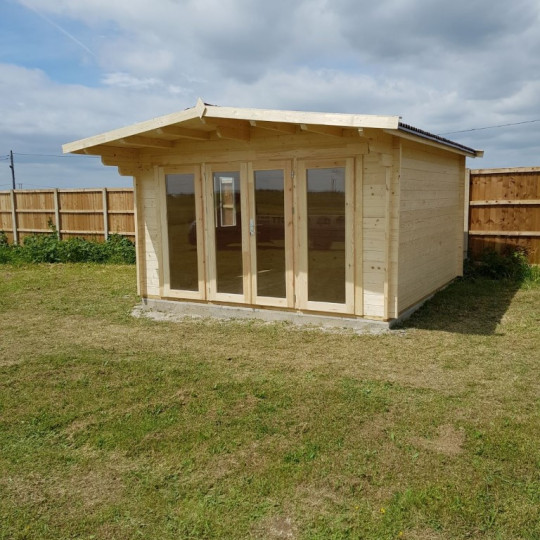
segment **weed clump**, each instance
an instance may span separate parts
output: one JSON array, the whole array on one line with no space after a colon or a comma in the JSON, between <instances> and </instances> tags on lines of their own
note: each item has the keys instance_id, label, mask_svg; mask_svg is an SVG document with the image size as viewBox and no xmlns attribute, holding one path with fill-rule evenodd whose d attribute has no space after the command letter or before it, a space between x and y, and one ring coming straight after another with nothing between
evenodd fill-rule
<instances>
[{"instance_id":1,"label":"weed clump","mask_svg":"<svg viewBox=\"0 0 540 540\"><path fill-rule=\"evenodd\" d=\"M135 245L127 238L117 234L111 234L105 242L98 242L76 237L65 240L60 240L56 231L52 228L51 233L42 235L33 235L25 237L22 245L9 244L6 233L0 230L0 264L35 263L66 263L79 262L123 264L135 264Z\"/></svg>"},{"instance_id":2,"label":"weed clump","mask_svg":"<svg viewBox=\"0 0 540 540\"><path fill-rule=\"evenodd\" d=\"M479 256L473 259L467 259L465 267L465 275L469 277L482 277L497 280L526 281L524 280L540 281L540 273L538 267L529 264L526 251L520 248L510 248L500 252L491 249L487 249Z\"/></svg>"}]
</instances>

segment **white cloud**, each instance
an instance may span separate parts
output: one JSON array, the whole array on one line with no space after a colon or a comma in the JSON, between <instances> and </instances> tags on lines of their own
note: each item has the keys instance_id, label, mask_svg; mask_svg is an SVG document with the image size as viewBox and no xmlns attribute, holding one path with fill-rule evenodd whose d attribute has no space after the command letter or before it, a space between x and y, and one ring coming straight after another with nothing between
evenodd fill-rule
<instances>
[{"instance_id":1,"label":"white cloud","mask_svg":"<svg viewBox=\"0 0 540 540\"><path fill-rule=\"evenodd\" d=\"M389 0L377 3L364 0L273 0L164 0L157 2L141 0L19 0L40 12L95 52L97 73L92 84L66 84L53 81L47 71L6 64L0 65L0 90L4 104L0 106L0 144L7 149L14 143L32 148L59 149L61 143L192 106L199 96L209 102L226 105L402 115L405 121L437 133L527 120L540 115L540 32L540 5L534 0L492 4L492 0L456 0L444 3L427 0ZM487 149L485 166L511 166L540 164L540 125L474 132L456 136L462 143ZM67 38L59 31L59 41ZM77 32L84 30L84 40Z\"/></svg>"}]
</instances>

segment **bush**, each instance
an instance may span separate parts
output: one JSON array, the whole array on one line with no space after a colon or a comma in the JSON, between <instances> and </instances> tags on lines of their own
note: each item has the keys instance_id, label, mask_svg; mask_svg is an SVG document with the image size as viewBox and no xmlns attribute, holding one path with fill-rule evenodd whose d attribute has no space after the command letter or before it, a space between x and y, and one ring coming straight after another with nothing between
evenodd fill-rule
<instances>
[{"instance_id":1,"label":"bush","mask_svg":"<svg viewBox=\"0 0 540 540\"><path fill-rule=\"evenodd\" d=\"M127 238L123 236L115 234L111 234L108 239L104 244L106 253L108 258L108 262L122 264L135 264L136 260L135 244Z\"/></svg>"},{"instance_id":2,"label":"bush","mask_svg":"<svg viewBox=\"0 0 540 540\"><path fill-rule=\"evenodd\" d=\"M22 245L8 245L6 235L0 233L0 263L52 263L85 262L123 264L135 264L135 246L129 239L113 233L105 242L96 242L77 237L64 240L59 240L56 232L53 228L51 234L41 235L32 235L25 238Z\"/></svg>"},{"instance_id":3,"label":"bush","mask_svg":"<svg viewBox=\"0 0 540 540\"><path fill-rule=\"evenodd\" d=\"M473 276L481 276L493 279L503 279L520 281L533 276L534 271L527 259L526 253L523 249L517 248L510 248L500 253L491 249L485 250L480 257L467 266L467 274Z\"/></svg>"},{"instance_id":4,"label":"bush","mask_svg":"<svg viewBox=\"0 0 540 540\"><path fill-rule=\"evenodd\" d=\"M17 262L18 258L18 246L9 245L7 235L3 230L0 233L0 264L12 263Z\"/></svg>"}]
</instances>

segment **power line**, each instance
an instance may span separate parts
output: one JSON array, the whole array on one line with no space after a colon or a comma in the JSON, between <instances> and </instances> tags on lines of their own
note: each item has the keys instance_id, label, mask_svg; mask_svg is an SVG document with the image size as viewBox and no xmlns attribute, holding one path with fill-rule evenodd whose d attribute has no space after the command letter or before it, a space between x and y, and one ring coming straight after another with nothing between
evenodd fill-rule
<instances>
[{"instance_id":1,"label":"power line","mask_svg":"<svg viewBox=\"0 0 540 540\"><path fill-rule=\"evenodd\" d=\"M513 126L533 123L540 122L540 119L536 119L532 120L524 121L520 122L498 125L488 126L476 128L473 128L462 130L457 131L442 133L438 135L448 135L462 133L477 131L481 130L494 129Z\"/></svg>"},{"instance_id":2,"label":"power line","mask_svg":"<svg viewBox=\"0 0 540 540\"><path fill-rule=\"evenodd\" d=\"M42 185L38 185L25 182L24 181L24 185L29 186L41 188L50 189L55 189L55 187L51 186ZM21 184L22 186L22 183Z\"/></svg>"},{"instance_id":3,"label":"power line","mask_svg":"<svg viewBox=\"0 0 540 540\"><path fill-rule=\"evenodd\" d=\"M12 154L20 156L43 157L48 157L67 158L80 157L97 159L101 156L82 155L68 154L64 155L44 154L23 153L19 153L15 152Z\"/></svg>"}]
</instances>

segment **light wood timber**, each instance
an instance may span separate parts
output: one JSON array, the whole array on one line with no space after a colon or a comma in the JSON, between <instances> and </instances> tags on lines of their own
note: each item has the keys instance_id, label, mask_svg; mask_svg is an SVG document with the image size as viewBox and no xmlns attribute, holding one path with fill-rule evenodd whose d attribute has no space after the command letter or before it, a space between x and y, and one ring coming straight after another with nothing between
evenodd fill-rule
<instances>
[{"instance_id":1,"label":"light wood timber","mask_svg":"<svg viewBox=\"0 0 540 540\"><path fill-rule=\"evenodd\" d=\"M344 136L344 132L343 128L332 126L316 125L300 124L300 130L306 132L311 132L323 135L327 135L333 137L338 137L340 138Z\"/></svg>"},{"instance_id":2,"label":"light wood timber","mask_svg":"<svg viewBox=\"0 0 540 540\"><path fill-rule=\"evenodd\" d=\"M294 188L294 182L296 167L296 162L285 161L283 167L285 176L284 195L285 213L284 211L285 225L285 242L286 250L285 254L286 282L286 291L287 307L294 308L295 280L295 274L294 243L295 239L294 218L294 205L293 207L294 198L293 194Z\"/></svg>"},{"instance_id":3,"label":"light wood timber","mask_svg":"<svg viewBox=\"0 0 540 540\"><path fill-rule=\"evenodd\" d=\"M307 196L306 192L307 174L306 163L302 161L298 161L295 165L296 172L294 182L295 202L294 211L295 217L294 221L296 234L295 239L295 309L303 309L307 306L308 298L308 265L307 244L308 240L307 217Z\"/></svg>"},{"instance_id":4,"label":"light wood timber","mask_svg":"<svg viewBox=\"0 0 540 540\"><path fill-rule=\"evenodd\" d=\"M219 127L244 130L249 130L251 126L249 121L224 118L215 119L209 118L201 118L198 125L202 125L206 127L211 131L215 131Z\"/></svg>"},{"instance_id":5,"label":"light wood timber","mask_svg":"<svg viewBox=\"0 0 540 540\"><path fill-rule=\"evenodd\" d=\"M346 312L351 314L355 312L355 296L356 292L355 285L355 262L357 258L355 236L355 211L356 207L355 202L355 171L353 158L348 158L345 162L345 286Z\"/></svg>"},{"instance_id":6,"label":"light wood timber","mask_svg":"<svg viewBox=\"0 0 540 540\"><path fill-rule=\"evenodd\" d=\"M139 136L163 127L180 124L196 118L207 119L218 119L275 122L297 124L308 124L358 128L382 128L397 129L399 122L399 116L387 116L289 111L282 111L258 109L242 109L227 107L206 106L200 99L196 107L129 126L63 145L63 153L77 152L94 146L107 144L134 136Z\"/></svg>"},{"instance_id":7,"label":"light wood timber","mask_svg":"<svg viewBox=\"0 0 540 540\"><path fill-rule=\"evenodd\" d=\"M402 164L402 139L395 137L392 143L392 169L391 192L390 219L391 239L388 259L390 267L389 277L390 281L389 296L389 319L398 317L399 310L398 303L399 279L399 269L398 265L399 257L399 247L401 234L400 221L401 176Z\"/></svg>"},{"instance_id":8,"label":"light wood timber","mask_svg":"<svg viewBox=\"0 0 540 540\"><path fill-rule=\"evenodd\" d=\"M204 240L206 263L205 267L206 297L210 301L213 297L216 290L216 274L215 239L214 230L215 226L214 215L213 188L213 180L210 168L204 161L201 165L201 173L204 186L203 190L204 210Z\"/></svg>"},{"instance_id":9,"label":"light wood timber","mask_svg":"<svg viewBox=\"0 0 540 540\"><path fill-rule=\"evenodd\" d=\"M241 213L242 255L243 277L243 292L244 302L249 304L253 303L254 293L252 286L251 271L252 261L251 250L252 246L250 232L250 226L249 219L251 210L250 209L248 167L247 163L240 163L240 175L241 193L245 194L241 198Z\"/></svg>"},{"instance_id":10,"label":"light wood timber","mask_svg":"<svg viewBox=\"0 0 540 540\"><path fill-rule=\"evenodd\" d=\"M249 249L251 256L248 262L249 270L248 276L250 280L249 286L250 292L248 303L253 304L258 304L257 297L258 286L257 279L257 224L255 202L255 193L254 166L252 162L247 163L247 194L248 198L247 213L244 218L243 221L247 218L248 224L248 239Z\"/></svg>"},{"instance_id":11,"label":"light wood timber","mask_svg":"<svg viewBox=\"0 0 540 540\"><path fill-rule=\"evenodd\" d=\"M140 239L140 234L139 230L141 226L139 218L138 207L140 203L140 197L138 197L137 178L134 176L132 180L133 184L134 208L134 221L136 261L136 277L137 295L141 296L144 289L144 285L142 282L142 243Z\"/></svg>"},{"instance_id":12,"label":"light wood timber","mask_svg":"<svg viewBox=\"0 0 540 540\"><path fill-rule=\"evenodd\" d=\"M117 141L122 145L131 145L144 147L151 148L174 148L174 142L166 140L148 137L134 135L127 138L122 138Z\"/></svg>"},{"instance_id":13,"label":"light wood timber","mask_svg":"<svg viewBox=\"0 0 540 540\"><path fill-rule=\"evenodd\" d=\"M476 230L472 229L474 230L469 230L469 236L499 236L510 237L514 236L519 237L540 237L540 231L505 231L501 230L497 231L481 230Z\"/></svg>"},{"instance_id":14,"label":"light wood timber","mask_svg":"<svg viewBox=\"0 0 540 540\"><path fill-rule=\"evenodd\" d=\"M470 175L489 175L494 174L498 175L503 174L514 174L540 173L540 167L518 167L514 168L507 168L485 169L470 169Z\"/></svg>"},{"instance_id":15,"label":"light wood timber","mask_svg":"<svg viewBox=\"0 0 540 540\"><path fill-rule=\"evenodd\" d=\"M512 206L529 206L540 205L540 199L511 199L507 200L486 200L482 201L474 200L470 201L470 206L506 206L504 205Z\"/></svg>"},{"instance_id":16,"label":"light wood timber","mask_svg":"<svg viewBox=\"0 0 540 540\"><path fill-rule=\"evenodd\" d=\"M289 134L296 134L298 131L298 125L281 122L270 122L250 120L250 124L252 127L267 130L274 132Z\"/></svg>"},{"instance_id":17,"label":"light wood timber","mask_svg":"<svg viewBox=\"0 0 540 540\"><path fill-rule=\"evenodd\" d=\"M464 204L459 193L464 187L464 164L461 155L430 147L429 152L421 143L402 139L402 155L399 226L398 285L398 309L400 313L407 307L414 304L460 273L457 269L457 262L462 256L463 234L463 212ZM453 195L448 199L432 197L431 193L437 190L442 177L447 191L453 185ZM435 175L431 173L436 169L440 172Z\"/></svg>"},{"instance_id":18,"label":"light wood timber","mask_svg":"<svg viewBox=\"0 0 540 540\"><path fill-rule=\"evenodd\" d=\"M390 274L391 276L390 263L391 235L391 212L392 198L391 193L392 173L391 166L385 165L385 171L386 186L385 195L385 225L384 229L385 233L385 254L384 261L385 267L383 295L384 293L384 320L389 320L390 302Z\"/></svg>"},{"instance_id":19,"label":"light wood timber","mask_svg":"<svg viewBox=\"0 0 540 540\"><path fill-rule=\"evenodd\" d=\"M177 126L166 126L161 128L156 129L155 132L158 135L172 136L176 137L183 138L198 140L210 140L210 132L206 132L201 130L193 129L186 128Z\"/></svg>"},{"instance_id":20,"label":"light wood timber","mask_svg":"<svg viewBox=\"0 0 540 540\"><path fill-rule=\"evenodd\" d=\"M228 139L242 141L246 142L250 140L250 133L249 128L235 127L231 127L218 125L216 128L216 134L219 139Z\"/></svg>"},{"instance_id":21,"label":"light wood timber","mask_svg":"<svg viewBox=\"0 0 540 540\"><path fill-rule=\"evenodd\" d=\"M355 160L355 177L354 216L355 266L355 276L354 280L355 286L354 294L355 314L362 316L364 309L364 275L363 270L364 248L364 238L362 225L363 221L363 155L358 155Z\"/></svg>"}]
</instances>

